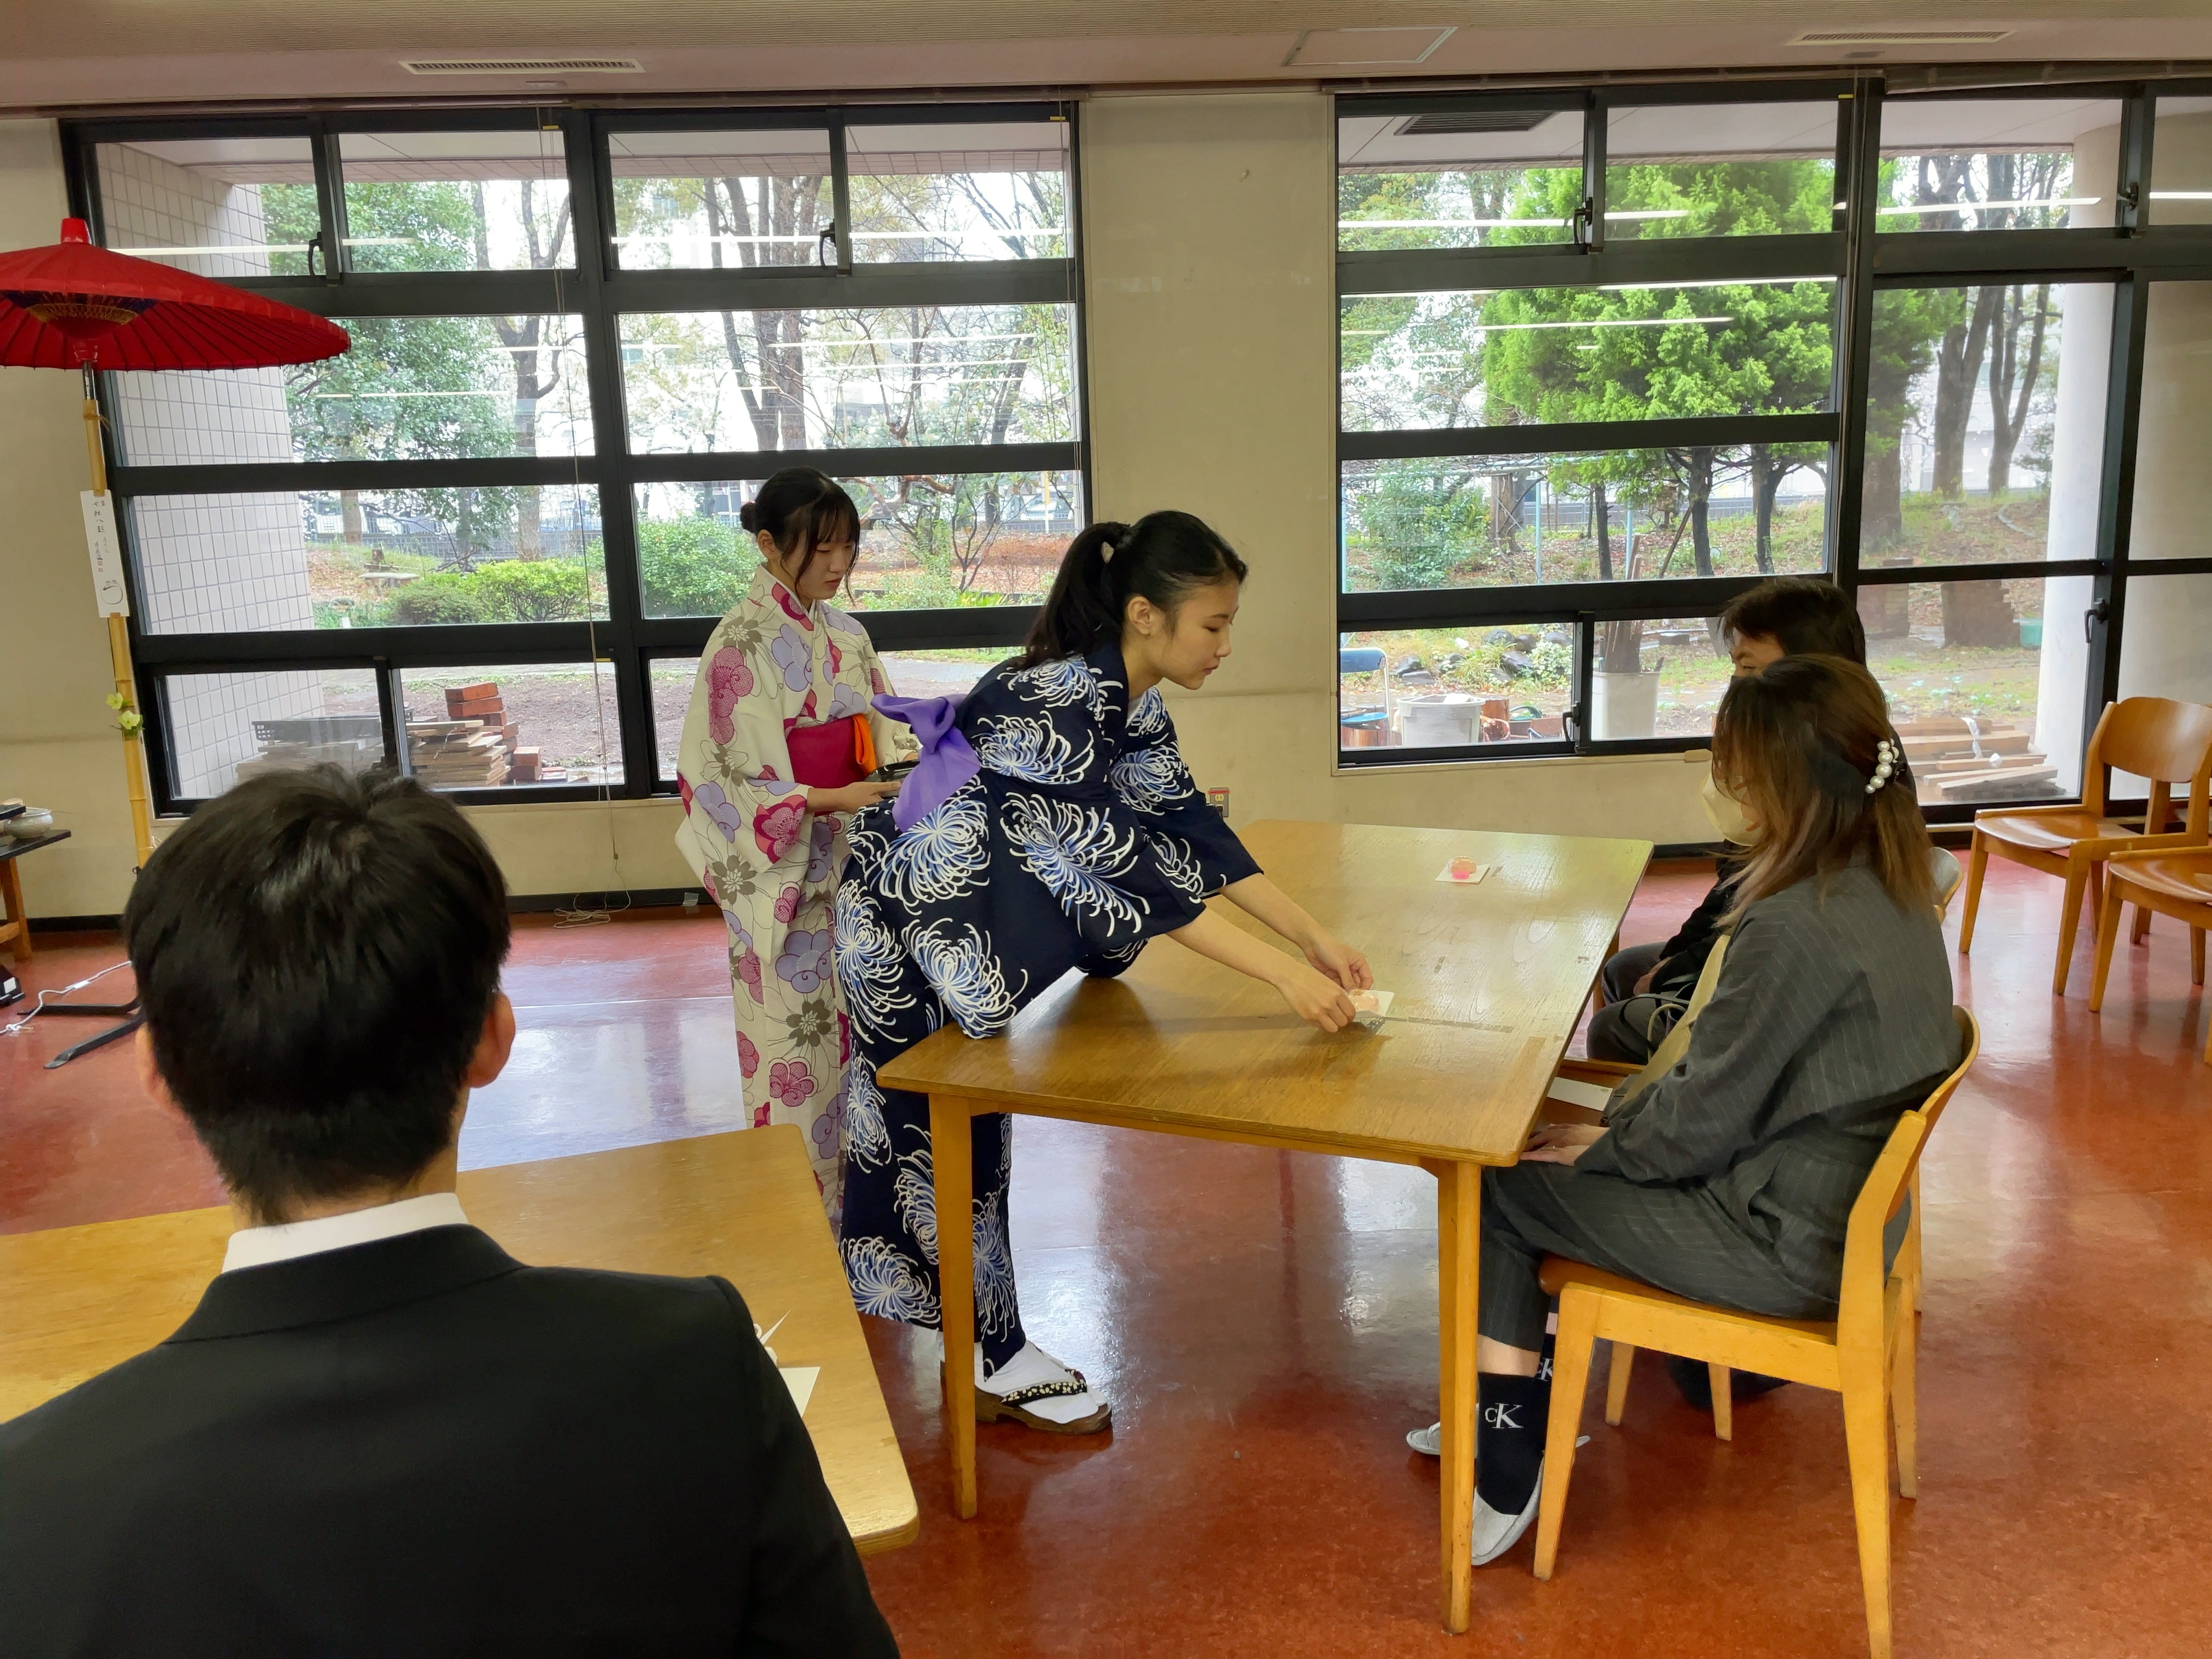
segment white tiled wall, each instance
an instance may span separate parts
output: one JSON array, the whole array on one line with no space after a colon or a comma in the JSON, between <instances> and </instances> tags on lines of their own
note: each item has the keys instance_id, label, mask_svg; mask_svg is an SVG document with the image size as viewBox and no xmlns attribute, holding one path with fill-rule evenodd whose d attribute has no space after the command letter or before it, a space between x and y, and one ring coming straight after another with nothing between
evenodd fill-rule
<instances>
[{"instance_id":1,"label":"white tiled wall","mask_svg":"<svg viewBox=\"0 0 2212 1659\"><path fill-rule=\"evenodd\" d=\"M228 494L138 499L130 511L143 605L139 625L149 632L267 631L313 627L307 556L296 495ZM113 380L119 449L134 465L292 459L283 369L234 372L118 374ZM264 242L258 185L208 178L126 145L101 147L102 204L108 240L118 247ZM230 787L235 763L258 752L252 721L321 713L319 684L311 673L262 672L190 677L170 682L167 708L178 792L189 798L215 794ZM213 276L266 275L268 256L257 252L173 261Z\"/></svg>"},{"instance_id":2,"label":"white tiled wall","mask_svg":"<svg viewBox=\"0 0 2212 1659\"><path fill-rule=\"evenodd\" d=\"M270 270L259 185L235 183L187 169L140 148L127 144L104 144L98 151L103 225L106 244L120 251L155 247L202 247L237 245L240 251L164 256L159 260L213 278L266 276Z\"/></svg>"}]
</instances>

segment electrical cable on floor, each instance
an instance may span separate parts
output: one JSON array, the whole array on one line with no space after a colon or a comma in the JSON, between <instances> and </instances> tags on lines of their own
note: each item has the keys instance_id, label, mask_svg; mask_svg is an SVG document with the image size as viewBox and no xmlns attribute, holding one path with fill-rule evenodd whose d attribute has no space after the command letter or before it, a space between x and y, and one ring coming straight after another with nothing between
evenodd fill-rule
<instances>
[{"instance_id":1,"label":"electrical cable on floor","mask_svg":"<svg viewBox=\"0 0 2212 1659\"><path fill-rule=\"evenodd\" d=\"M14 1036L25 1028L45 1009L49 998L58 999L86 988L108 975L131 966L127 958L82 980L59 988L40 991L34 1007L20 1018L0 1029L0 1036Z\"/></svg>"}]
</instances>

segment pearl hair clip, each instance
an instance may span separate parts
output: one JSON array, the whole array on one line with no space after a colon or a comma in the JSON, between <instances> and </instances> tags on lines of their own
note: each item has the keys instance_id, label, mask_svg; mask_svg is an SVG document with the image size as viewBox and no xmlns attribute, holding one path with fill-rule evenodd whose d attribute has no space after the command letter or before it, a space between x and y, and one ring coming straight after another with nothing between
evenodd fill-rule
<instances>
[{"instance_id":1,"label":"pearl hair clip","mask_svg":"<svg viewBox=\"0 0 2212 1659\"><path fill-rule=\"evenodd\" d=\"M1899 754L1899 745L1885 738L1878 742L1875 755L1875 766L1872 777L1865 787L1866 793L1872 795L1888 784L1893 775Z\"/></svg>"}]
</instances>

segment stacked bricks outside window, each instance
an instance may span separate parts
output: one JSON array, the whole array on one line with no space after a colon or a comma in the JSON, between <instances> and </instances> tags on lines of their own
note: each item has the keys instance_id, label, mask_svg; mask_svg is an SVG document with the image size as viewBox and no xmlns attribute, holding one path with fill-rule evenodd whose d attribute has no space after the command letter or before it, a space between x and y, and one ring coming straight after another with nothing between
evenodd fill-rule
<instances>
[{"instance_id":1,"label":"stacked bricks outside window","mask_svg":"<svg viewBox=\"0 0 2212 1659\"><path fill-rule=\"evenodd\" d=\"M416 775L428 787L440 789L481 788L557 780L558 769L542 769L538 750L520 746L518 726L508 717L497 682L446 689L446 719L408 721L407 730L411 766Z\"/></svg>"}]
</instances>

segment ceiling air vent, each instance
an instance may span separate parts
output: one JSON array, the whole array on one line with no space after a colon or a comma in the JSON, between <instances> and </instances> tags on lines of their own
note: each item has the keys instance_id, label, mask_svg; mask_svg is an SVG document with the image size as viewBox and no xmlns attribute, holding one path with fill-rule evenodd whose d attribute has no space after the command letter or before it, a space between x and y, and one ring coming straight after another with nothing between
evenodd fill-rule
<instances>
[{"instance_id":1,"label":"ceiling air vent","mask_svg":"<svg viewBox=\"0 0 2212 1659\"><path fill-rule=\"evenodd\" d=\"M1550 109L1522 110L1518 109L1448 112L1420 115L1408 119L1399 130L1399 136L1449 136L1530 131L1559 112Z\"/></svg>"},{"instance_id":2,"label":"ceiling air vent","mask_svg":"<svg viewBox=\"0 0 2212 1659\"><path fill-rule=\"evenodd\" d=\"M1990 45L2003 40L2017 31L2009 27L1959 28L1821 30L1802 32L1788 44L1799 46L1838 47L1871 47Z\"/></svg>"},{"instance_id":3,"label":"ceiling air vent","mask_svg":"<svg viewBox=\"0 0 2212 1659\"><path fill-rule=\"evenodd\" d=\"M478 76L642 72L642 64L635 59L592 58L515 58L416 60L402 60L403 68L417 76L462 75Z\"/></svg>"}]
</instances>

